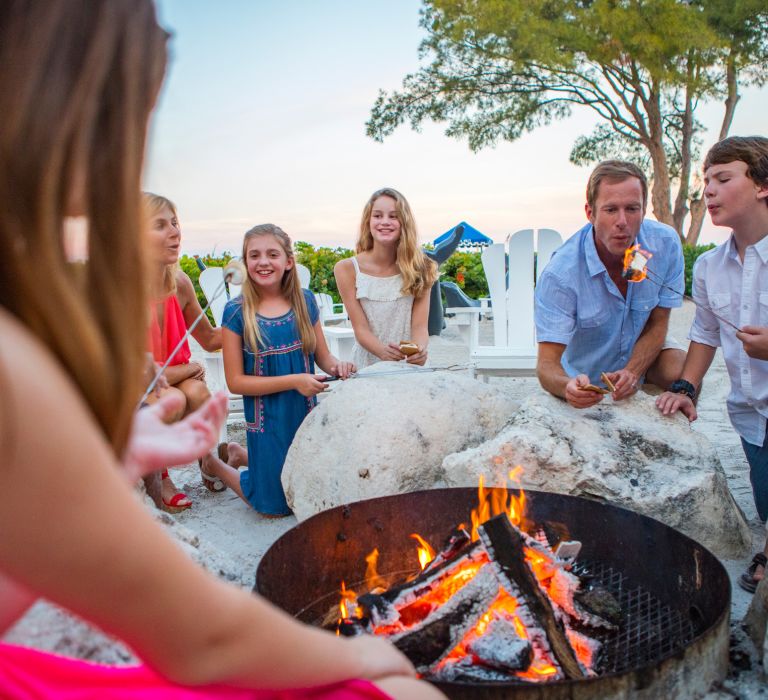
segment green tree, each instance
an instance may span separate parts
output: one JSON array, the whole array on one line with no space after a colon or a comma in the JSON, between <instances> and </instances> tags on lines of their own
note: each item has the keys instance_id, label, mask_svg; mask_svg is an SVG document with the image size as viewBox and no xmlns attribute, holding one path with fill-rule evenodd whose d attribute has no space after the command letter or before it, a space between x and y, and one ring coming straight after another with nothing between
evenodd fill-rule
<instances>
[{"instance_id":1,"label":"green tree","mask_svg":"<svg viewBox=\"0 0 768 700\"><path fill-rule=\"evenodd\" d=\"M763 84L768 53L768 6L764 0L424 0L421 22L427 33L419 52L426 65L404 79L402 90L389 94L381 90L367 125L367 134L380 141L405 121L417 130L425 120L447 123L446 135L467 138L471 150L515 139L541 125L567 117L574 107L590 108L601 120L594 132L577 140L570 157L579 165L614 156L641 161L652 176L651 205L656 218L675 227L681 235L689 207L693 210L689 242L697 240L704 211L700 187L691 193L692 169L700 148L703 125L695 117L695 108L702 100L723 99L725 108L720 137L727 135L739 97L739 85ZM678 187L673 206L672 187Z\"/></svg>"},{"instance_id":2,"label":"green tree","mask_svg":"<svg viewBox=\"0 0 768 700\"><path fill-rule=\"evenodd\" d=\"M328 247L320 247L316 248L310 243L299 241L294 244L295 257L297 262L306 266L311 272L310 289L314 292L322 292L330 294L336 304L341 301L333 271L334 266L339 260L352 256L354 251L341 247L332 248Z\"/></svg>"}]
</instances>

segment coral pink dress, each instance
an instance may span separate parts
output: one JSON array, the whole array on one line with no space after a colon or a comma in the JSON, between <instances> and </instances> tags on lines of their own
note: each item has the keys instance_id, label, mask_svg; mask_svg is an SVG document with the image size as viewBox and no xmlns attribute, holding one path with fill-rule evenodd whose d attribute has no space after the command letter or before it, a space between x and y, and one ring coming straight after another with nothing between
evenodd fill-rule
<instances>
[{"instance_id":1,"label":"coral pink dress","mask_svg":"<svg viewBox=\"0 0 768 700\"><path fill-rule=\"evenodd\" d=\"M151 305L151 317L149 335L149 344L156 362L164 363L175 348L187 330L186 324L180 304L176 295L172 293L164 302L164 324L161 330L155 305ZM186 340L171 362L171 366L189 363L192 354Z\"/></svg>"},{"instance_id":2,"label":"coral pink dress","mask_svg":"<svg viewBox=\"0 0 768 700\"><path fill-rule=\"evenodd\" d=\"M139 700L390 700L388 696L367 681L353 680L321 688L298 690L258 691L214 685L202 687L185 687L166 680L145 666L113 667L63 657L33 649L0 643L0 697L16 700Z\"/></svg>"}]
</instances>

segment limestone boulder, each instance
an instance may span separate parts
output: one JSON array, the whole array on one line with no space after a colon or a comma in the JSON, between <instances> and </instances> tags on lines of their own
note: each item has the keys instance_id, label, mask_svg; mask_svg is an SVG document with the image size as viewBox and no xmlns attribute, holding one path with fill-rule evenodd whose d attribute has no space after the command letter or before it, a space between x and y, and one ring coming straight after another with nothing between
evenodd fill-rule
<instances>
[{"instance_id":1,"label":"limestone boulder","mask_svg":"<svg viewBox=\"0 0 768 700\"><path fill-rule=\"evenodd\" d=\"M699 541L720 556L732 558L748 555L751 538L745 518L731 496L721 464L714 448L702 434L692 431L684 416L664 417L656 409L653 398L640 392L630 399L615 403L609 398L589 410L578 410L548 394L538 393L524 402L507 427L495 438L475 448L447 456L443 463L446 484L450 486L472 486L483 474L486 484L493 483L519 464L523 467L522 486L534 489L588 497L613 503L653 517Z\"/></svg>"},{"instance_id":2,"label":"limestone boulder","mask_svg":"<svg viewBox=\"0 0 768 700\"><path fill-rule=\"evenodd\" d=\"M442 462L447 455L478 445L492 438L502 429L519 405L501 388L476 381L463 374L445 371L424 372L417 369L405 370L402 363L378 363L365 369L369 372L396 371L390 376L360 376L338 384L306 418L294 438L283 468L282 481L288 503L300 521L325 509L353 501L435 487L443 485Z\"/></svg>"}]
</instances>

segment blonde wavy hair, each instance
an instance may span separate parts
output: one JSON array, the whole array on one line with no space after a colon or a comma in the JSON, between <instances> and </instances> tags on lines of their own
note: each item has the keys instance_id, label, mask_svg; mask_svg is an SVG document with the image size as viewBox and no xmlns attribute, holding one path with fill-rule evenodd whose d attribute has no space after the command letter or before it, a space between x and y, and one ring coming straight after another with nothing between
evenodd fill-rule
<instances>
[{"instance_id":1,"label":"blonde wavy hair","mask_svg":"<svg viewBox=\"0 0 768 700\"><path fill-rule=\"evenodd\" d=\"M174 203L165 197L145 191L142 195L142 201L145 219L148 227L152 225L152 219L158 216L161 211L165 208L170 209L174 217L178 219L177 209ZM152 293L159 298L164 298L176 293L177 286L176 279L176 275L180 267L178 262L165 266L163 273L162 285L159 290L152 290ZM147 261L151 266L151 261Z\"/></svg>"},{"instance_id":2,"label":"blonde wavy hair","mask_svg":"<svg viewBox=\"0 0 768 700\"><path fill-rule=\"evenodd\" d=\"M165 71L167 34L157 24L153 3L148 0L4 0L0 4L0 170L0 303L46 346L75 385L118 456L123 452L139 397L147 330L144 276L140 182L147 125ZM74 213L88 217L87 262L73 265L67 258L62 237L65 219Z\"/></svg>"},{"instance_id":3,"label":"blonde wavy hair","mask_svg":"<svg viewBox=\"0 0 768 700\"><path fill-rule=\"evenodd\" d=\"M242 262L247 265L247 255L249 243L255 238L261 236L272 236L279 243L289 260L293 260L294 264L290 269L286 270L281 281L281 293L290 304L294 312L304 353L308 355L316 351L316 338L296 268L290 237L280 228L272 224L262 224L251 228L244 236L242 251ZM264 342L258 326L257 318L260 302L260 297L258 287L246 272L242 288L244 337L246 343L256 354Z\"/></svg>"},{"instance_id":4,"label":"blonde wavy hair","mask_svg":"<svg viewBox=\"0 0 768 700\"><path fill-rule=\"evenodd\" d=\"M428 292L438 276L436 263L426 256L419 246L416 223L408 202L402 194L391 188L383 188L373 193L364 207L361 219L359 235L356 245L356 253L368 251L373 248L374 242L370 229L370 221L374 203L380 197L385 196L395 200L397 217L400 224L400 236L397 249L396 262L403 279L402 293L417 298Z\"/></svg>"}]
</instances>

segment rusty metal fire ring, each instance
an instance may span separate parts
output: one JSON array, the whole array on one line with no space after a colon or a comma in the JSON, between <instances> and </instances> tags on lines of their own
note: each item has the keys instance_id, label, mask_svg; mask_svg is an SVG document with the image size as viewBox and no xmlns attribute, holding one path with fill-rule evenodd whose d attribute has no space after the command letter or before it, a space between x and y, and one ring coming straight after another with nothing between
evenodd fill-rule
<instances>
[{"instance_id":1,"label":"rusty metal fire ring","mask_svg":"<svg viewBox=\"0 0 768 700\"><path fill-rule=\"evenodd\" d=\"M611 647L612 665L598 677L542 683L505 683L460 682L436 683L450 698L558 699L695 697L726 676L728 661L730 582L722 564L700 544L660 522L625 509L583 498L527 490L529 520L563 527L583 545L578 564L624 595L623 606L632 608L633 624ZM337 597L342 579L351 585L360 580L366 555L375 547L379 549L378 572L394 580L419 567L410 533L414 531L437 543L445 539L460 521L466 521L477 502L477 489L459 488L432 490L366 500L322 512L293 528L272 544L258 567L255 591L306 623L317 624Z\"/></svg>"}]
</instances>

